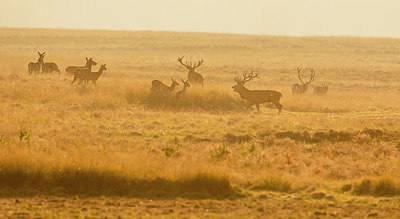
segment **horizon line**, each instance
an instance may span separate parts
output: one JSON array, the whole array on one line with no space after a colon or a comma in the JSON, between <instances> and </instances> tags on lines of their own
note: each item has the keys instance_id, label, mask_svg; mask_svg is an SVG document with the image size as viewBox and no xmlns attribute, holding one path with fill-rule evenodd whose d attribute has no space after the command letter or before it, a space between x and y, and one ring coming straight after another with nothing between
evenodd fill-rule
<instances>
[{"instance_id":1,"label":"horizon line","mask_svg":"<svg viewBox=\"0 0 400 219\"><path fill-rule=\"evenodd\" d=\"M372 36L350 35L317 35L319 34L311 35L300 35L268 34L243 33L239 32L218 32L196 31L190 31L168 30L153 30L147 29L149 30L141 29L143 30L121 29L110 29L88 28L75 28L61 27L63 28L55 27L26 27L4 26L0 26L0 29L29 29L33 30L35 29L40 30L38 29L47 30L61 30L84 31L99 31L122 32L159 32L182 33L187 33L204 34L239 35L251 36L280 37L294 37L292 38L299 37L328 37L351 38L364 38L387 39L400 39L400 37L380 36Z\"/></svg>"}]
</instances>

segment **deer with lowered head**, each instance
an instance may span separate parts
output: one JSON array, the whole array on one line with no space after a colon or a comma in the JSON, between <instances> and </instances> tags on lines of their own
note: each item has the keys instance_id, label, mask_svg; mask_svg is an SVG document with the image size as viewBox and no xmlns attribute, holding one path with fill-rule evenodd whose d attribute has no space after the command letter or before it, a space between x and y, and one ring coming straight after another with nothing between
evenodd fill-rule
<instances>
[{"instance_id":1,"label":"deer with lowered head","mask_svg":"<svg viewBox=\"0 0 400 219\"><path fill-rule=\"evenodd\" d=\"M73 71L74 77L72 82L70 83L73 84L76 80L80 79L79 84L82 83L83 80L86 80L87 74L88 76L91 72L92 67L93 65L97 65L97 63L93 61L93 58L89 58L88 60L87 58L87 62L86 66L88 67L81 68L77 68Z\"/></svg>"},{"instance_id":2,"label":"deer with lowered head","mask_svg":"<svg viewBox=\"0 0 400 219\"><path fill-rule=\"evenodd\" d=\"M188 76L187 81L191 83L192 84L201 84L202 88L204 79L202 75L196 72L195 73L195 69L201 65L204 61L203 58L200 62L199 60L196 64L196 61L193 65L191 61L190 64L186 61L185 64L181 61L184 57L183 55L182 57L178 58L178 62L188 69Z\"/></svg>"},{"instance_id":3,"label":"deer with lowered head","mask_svg":"<svg viewBox=\"0 0 400 219\"><path fill-rule=\"evenodd\" d=\"M175 88L177 86L179 86L179 83L175 81L177 80L172 79L171 78L172 82L170 86L165 85L165 84L158 80L153 80L152 82L151 93L155 94L156 93L162 94L163 95L167 95L171 93Z\"/></svg>"},{"instance_id":4,"label":"deer with lowered head","mask_svg":"<svg viewBox=\"0 0 400 219\"><path fill-rule=\"evenodd\" d=\"M190 87L190 85L187 79L185 82L182 78L181 80L183 84L183 88L182 90L177 92L176 95L176 99L178 102L182 102L185 98L186 88L189 87Z\"/></svg>"},{"instance_id":5,"label":"deer with lowered head","mask_svg":"<svg viewBox=\"0 0 400 219\"><path fill-rule=\"evenodd\" d=\"M313 92L314 95L326 95L328 91L328 87L327 85L324 85L320 86L315 86Z\"/></svg>"},{"instance_id":6,"label":"deer with lowered head","mask_svg":"<svg viewBox=\"0 0 400 219\"><path fill-rule=\"evenodd\" d=\"M297 68L298 76L299 81L300 79L301 84L297 83L292 85L292 93L295 94L304 94L308 89L308 85L312 82L314 81L315 73L313 69L311 68L309 68L310 72L310 78L308 82L304 82L301 78L301 72L302 68L300 67Z\"/></svg>"},{"instance_id":7,"label":"deer with lowered head","mask_svg":"<svg viewBox=\"0 0 400 219\"><path fill-rule=\"evenodd\" d=\"M245 83L255 78L258 78L258 74L254 74L254 72L246 72L244 73L243 74L243 80L239 77L235 77L234 80L236 81L237 85L232 86L234 92L235 92L239 93L241 98L246 100L248 103L248 108L255 104L257 108L258 112L260 112L260 104L268 102L270 102L275 105L278 109L278 113L279 115L282 109L282 105L279 102L282 95L280 92L273 90L250 90L245 87L244 86Z\"/></svg>"},{"instance_id":8,"label":"deer with lowered head","mask_svg":"<svg viewBox=\"0 0 400 219\"><path fill-rule=\"evenodd\" d=\"M43 61L45 54L45 52L41 53L39 52L38 51L39 57L37 61L38 62L30 62L28 65L28 69L29 73L36 72L34 73L39 73L40 70L42 65L43 65Z\"/></svg>"},{"instance_id":9,"label":"deer with lowered head","mask_svg":"<svg viewBox=\"0 0 400 219\"><path fill-rule=\"evenodd\" d=\"M58 72L60 75L60 71L57 64L53 62L47 62L42 64L42 73L47 73Z\"/></svg>"}]
</instances>

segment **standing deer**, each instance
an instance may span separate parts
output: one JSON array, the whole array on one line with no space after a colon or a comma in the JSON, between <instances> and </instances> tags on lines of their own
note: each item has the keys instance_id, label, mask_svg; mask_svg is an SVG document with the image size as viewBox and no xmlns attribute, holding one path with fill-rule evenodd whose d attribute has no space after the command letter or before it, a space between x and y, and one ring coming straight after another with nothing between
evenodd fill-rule
<instances>
[{"instance_id":1,"label":"standing deer","mask_svg":"<svg viewBox=\"0 0 400 219\"><path fill-rule=\"evenodd\" d=\"M93 58L88 58L87 61L86 66L83 68L77 68L73 71L74 77L72 82L70 83L73 84L76 80L80 79L79 84L82 83L83 80L86 80L87 75L90 73L93 65L97 65L97 63L93 61Z\"/></svg>"},{"instance_id":2,"label":"standing deer","mask_svg":"<svg viewBox=\"0 0 400 219\"><path fill-rule=\"evenodd\" d=\"M179 86L179 83L175 81L177 80L172 79L171 78L172 82L170 86L165 85L165 84L158 80L153 80L152 83L151 92L152 94L159 93L163 95L167 95L171 93L175 88L177 86Z\"/></svg>"},{"instance_id":3,"label":"standing deer","mask_svg":"<svg viewBox=\"0 0 400 219\"><path fill-rule=\"evenodd\" d=\"M248 108L255 104L256 104L257 109L259 113L260 112L259 105L263 103L270 102L275 105L278 109L278 113L279 115L282 109L282 105L279 102L282 95L280 92L273 90L250 90L245 87L244 86L245 83L253 79L258 77L258 74L254 74L253 72L249 73L245 72L244 74L243 72L243 80L239 77L235 77L234 80L236 81L237 85L232 86L234 92L235 92L239 93L241 98L246 100L248 103Z\"/></svg>"},{"instance_id":4,"label":"standing deer","mask_svg":"<svg viewBox=\"0 0 400 219\"><path fill-rule=\"evenodd\" d=\"M310 83L314 81L315 73L313 69L311 68L309 69L311 74L310 76L310 80L309 81L305 83L301 78L301 72L302 68L300 67L297 68L298 75L299 81L300 79L301 84L293 84L292 87L292 93L295 94L303 94L308 90L308 86Z\"/></svg>"},{"instance_id":5,"label":"standing deer","mask_svg":"<svg viewBox=\"0 0 400 219\"><path fill-rule=\"evenodd\" d=\"M42 66L42 73L47 73L58 72L60 75L60 71L56 63L50 62L46 62L48 63L43 63Z\"/></svg>"},{"instance_id":6,"label":"standing deer","mask_svg":"<svg viewBox=\"0 0 400 219\"><path fill-rule=\"evenodd\" d=\"M190 87L190 83L189 85L188 80L184 81L182 78L181 80L183 83L183 90L177 92L176 95L176 99L178 102L182 102L185 98L185 94L187 86L188 87Z\"/></svg>"},{"instance_id":7,"label":"standing deer","mask_svg":"<svg viewBox=\"0 0 400 219\"><path fill-rule=\"evenodd\" d=\"M203 59L197 63L195 62L192 66L192 62L190 62L190 65L186 60L185 65L182 61L182 60L184 57L183 55L180 59L178 56L178 62L180 63L187 68L188 72L188 76L187 80L192 84L201 84L202 88L204 79L202 75L196 72L195 73L195 69L201 65L204 61Z\"/></svg>"},{"instance_id":8,"label":"standing deer","mask_svg":"<svg viewBox=\"0 0 400 219\"><path fill-rule=\"evenodd\" d=\"M328 86L324 85L320 86L315 86L313 92L314 95L326 95L328 90Z\"/></svg>"},{"instance_id":9,"label":"standing deer","mask_svg":"<svg viewBox=\"0 0 400 219\"><path fill-rule=\"evenodd\" d=\"M72 74L73 74L74 70L80 68L88 68L89 64L89 60L86 56L86 62L85 66L68 66L65 70L67 73ZM90 61L94 63L93 65L94 65L98 64L92 60Z\"/></svg>"},{"instance_id":10,"label":"standing deer","mask_svg":"<svg viewBox=\"0 0 400 219\"><path fill-rule=\"evenodd\" d=\"M32 72L39 73L42 65L43 65L43 61L45 54L45 52L42 53L38 52L39 56L39 57L36 63L32 62L31 61L28 65L28 70L31 75Z\"/></svg>"},{"instance_id":11,"label":"standing deer","mask_svg":"<svg viewBox=\"0 0 400 219\"><path fill-rule=\"evenodd\" d=\"M84 81L85 79L88 84L88 81L93 81L93 82L96 86L96 82L98 79L102 74L104 70L107 70L106 65L107 64L103 64L98 71L99 72L91 72L87 75L85 76Z\"/></svg>"}]
</instances>

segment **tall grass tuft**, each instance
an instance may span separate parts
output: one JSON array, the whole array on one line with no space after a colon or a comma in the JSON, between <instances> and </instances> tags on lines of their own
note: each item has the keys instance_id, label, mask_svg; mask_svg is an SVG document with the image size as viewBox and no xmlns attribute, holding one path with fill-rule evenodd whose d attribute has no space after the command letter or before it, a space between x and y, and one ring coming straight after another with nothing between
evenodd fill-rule
<instances>
[{"instance_id":1,"label":"tall grass tuft","mask_svg":"<svg viewBox=\"0 0 400 219\"><path fill-rule=\"evenodd\" d=\"M371 178L367 178L359 181L354 184L354 188L353 190L355 194L360 195L386 196L391 196L400 195L400 180L396 178L388 176L382 176L384 177Z\"/></svg>"}]
</instances>

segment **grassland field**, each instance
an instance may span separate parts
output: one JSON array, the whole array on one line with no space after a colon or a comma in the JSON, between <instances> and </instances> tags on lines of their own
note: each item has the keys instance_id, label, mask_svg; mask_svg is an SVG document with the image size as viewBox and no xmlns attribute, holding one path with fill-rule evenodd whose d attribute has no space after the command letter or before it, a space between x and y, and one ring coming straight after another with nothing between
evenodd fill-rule
<instances>
[{"instance_id":1,"label":"grassland field","mask_svg":"<svg viewBox=\"0 0 400 219\"><path fill-rule=\"evenodd\" d=\"M315 218L319 217L380 218L399 218L400 212L400 39L341 37L294 37L196 33L107 31L87 30L18 29L0 28L0 217L23 218L63 218L202 217L224 217ZM152 79L158 79L169 85L172 79L187 79L187 71L176 59L184 55L189 62L204 59L204 64L195 70L205 76L204 87L194 86L187 89L185 102L181 105L175 102L174 94L162 100L152 98L149 94ZM247 110L245 101L232 91L233 79L245 71L255 71L261 77L245 84L248 89L271 89L281 91L283 110L279 116L273 105L263 104L259 115L255 108ZM107 69L95 85L71 85L72 77L63 70L70 65L84 65L85 57L92 57L99 64L92 69L96 72L101 64L107 64ZM298 82L296 70L297 66L312 67L316 72L315 80L305 95L292 96L291 85ZM62 74L29 74L27 64L38 59L37 51L46 52L45 62L56 62ZM329 85L328 96L313 96L311 87L323 84Z\"/></svg>"}]
</instances>

